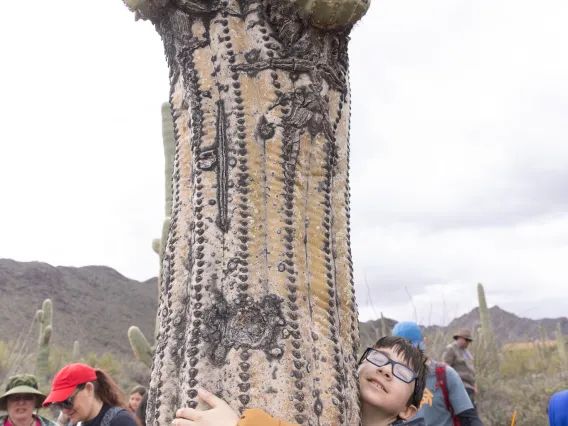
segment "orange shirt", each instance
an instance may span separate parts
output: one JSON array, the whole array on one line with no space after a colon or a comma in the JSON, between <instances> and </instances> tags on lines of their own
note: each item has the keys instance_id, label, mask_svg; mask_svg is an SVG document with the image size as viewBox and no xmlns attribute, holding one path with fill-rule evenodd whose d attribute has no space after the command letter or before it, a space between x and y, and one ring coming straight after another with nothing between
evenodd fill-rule
<instances>
[{"instance_id":1,"label":"orange shirt","mask_svg":"<svg viewBox=\"0 0 568 426\"><path fill-rule=\"evenodd\" d=\"M248 409L243 412L241 419L238 424L238 426L300 426L293 424L284 422L273 418L266 413L260 409Z\"/></svg>"}]
</instances>

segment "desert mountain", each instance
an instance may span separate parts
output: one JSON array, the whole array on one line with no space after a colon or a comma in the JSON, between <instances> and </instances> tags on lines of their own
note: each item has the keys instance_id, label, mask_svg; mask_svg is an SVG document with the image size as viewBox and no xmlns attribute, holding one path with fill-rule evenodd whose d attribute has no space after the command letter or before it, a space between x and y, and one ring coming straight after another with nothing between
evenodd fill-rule
<instances>
[{"instance_id":1,"label":"desert mountain","mask_svg":"<svg viewBox=\"0 0 568 426\"><path fill-rule=\"evenodd\" d=\"M494 333L496 342L500 345L510 343L533 341L541 338L541 329L544 330L546 339L555 339L555 332L557 323L560 323L564 334L568 334L568 318L564 317L552 319L547 318L536 320L520 317L504 310L498 306L494 306L489 309L492 328ZM467 328L473 331L480 326L479 308L475 308L470 312L452 320L446 327L436 326L432 326L424 327L424 334L431 335L438 333L450 334L461 328ZM360 329L361 341L367 344L378 336L380 336L380 320L374 320L360 323ZM387 327L390 331L398 321L386 317Z\"/></svg>"},{"instance_id":2,"label":"desert mountain","mask_svg":"<svg viewBox=\"0 0 568 426\"><path fill-rule=\"evenodd\" d=\"M37 337L37 324L32 324L36 312L45 298L51 298L54 306L53 323L53 344L71 350L74 340L80 340L82 353L93 351L99 353L109 352L119 355L131 357L131 351L127 337L127 330L132 325L137 325L151 340L157 307L157 278L139 282L125 277L113 269L105 266L67 267L55 267L39 262L19 262L0 258L0 298L2 305L0 312L0 340L6 341L18 339L19 334L32 328L31 338L32 349ZM542 327L552 340L557 322L561 323L564 333L568 335L568 318L534 320L520 317L495 306L490 309L491 321L497 342L501 344L526 341L540 338ZM439 332L448 334L462 327L473 329L479 326L479 310L476 308L470 312L455 319L446 327L432 326L424 328L427 335ZM380 335L380 320L360 323L361 343L365 345L376 340ZM387 327L390 331L397 321L386 318Z\"/></svg>"},{"instance_id":3,"label":"desert mountain","mask_svg":"<svg viewBox=\"0 0 568 426\"><path fill-rule=\"evenodd\" d=\"M157 305L157 279L153 278L144 282L139 282L125 277L112 268L102 266L70 267L55 267L39 262L18 262L6 259L0 259L0 298L2 306L0 310L0 340L7 341L16 340L22 331L24 335L32 327L30 338L33 351L38 334L38 327L37 323L32 326L36 312L41 306L44 299L51 298L53 303L53 345L71 349L75 340L80 341L81 351L84 355L91 351L99 353L110 352L117 355L132 356L127 334L128 327L136 324L150 340L153 335Z\"/></svg>"}]
</instances>

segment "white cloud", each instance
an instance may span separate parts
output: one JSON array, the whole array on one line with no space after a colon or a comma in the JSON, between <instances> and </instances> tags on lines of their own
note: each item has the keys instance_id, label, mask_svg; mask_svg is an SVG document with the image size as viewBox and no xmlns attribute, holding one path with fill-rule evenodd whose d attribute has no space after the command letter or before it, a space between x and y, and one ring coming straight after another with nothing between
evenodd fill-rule
<instances>
[{"instance_id":1,"label":"white cloud","mask_svg":"<svg viewBox=\"0 0 568 426\"><path fill-rule=\"evenodd\" d=\"M441 323L476 306L476 282L485 282L489 302L528 316L560 315L566 302L562 292L568 246L568 144L568 79L568 57L563 54L568 33L568 5L560 0L526 1L406 0L374 0L367 16L355 29L350 46L352 104L352 213L353 248L361 319L373 318L362 277L365 271L377 312L399 319L414 317L405 286L413 297L420 321ZM4 6L0 40L3 63L0 96L0 179L4 203L0 216L0 257L68 265L106 264L131 277L143 280L156 274L158 263L149 243L160 233L163 214L163 162L159 110L169 91L161 41L149 23L136 22L119 0L109 0L95 4L64 0L32 5L13 1Z\"/></svg>"}]
</instances>

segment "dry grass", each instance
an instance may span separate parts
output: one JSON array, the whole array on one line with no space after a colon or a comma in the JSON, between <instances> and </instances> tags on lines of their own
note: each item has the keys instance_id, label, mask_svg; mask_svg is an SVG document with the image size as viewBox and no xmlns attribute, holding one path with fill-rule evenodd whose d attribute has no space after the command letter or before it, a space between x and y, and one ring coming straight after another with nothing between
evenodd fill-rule
<instances>
[{"instance_id":1,"label":"dry grass","mask_svg":"<svg viewBox=\"0 0 568 426\"><path fill-rule=\"evenodd\" d=\"M537 346L545 346L556 347L558 343L554 340L545 340L547 341L531 342L524 342L512 343L503 345L503 351L514 350L533 348Z\"/></svg>"}]
</instances>

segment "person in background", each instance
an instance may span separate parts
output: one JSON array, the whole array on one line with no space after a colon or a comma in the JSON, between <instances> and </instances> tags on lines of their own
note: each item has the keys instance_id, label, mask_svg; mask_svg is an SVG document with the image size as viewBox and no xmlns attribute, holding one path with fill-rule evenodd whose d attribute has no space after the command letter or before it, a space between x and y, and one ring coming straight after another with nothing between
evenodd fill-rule
<instances>
[{"instance_id":1,"label":"person in background","mask_svg":"<svg viewBox=\"0 0 568 426\"><path fill-rule=\"evenodd\" d=\"M555 394L551 397L548 409L548 414L550 426L568 426L568 390L564 390Z\"/></svg>"},{"instance_id":2,"label":"person in background","mask_svg":"<svg viewBox=\"0 0 568 426\"><path fill-rule=\"evenodd\" d=\"M148 397L148 391L143 397L138 408L135 413L138 419L141 426L146 426L146 413Z\"/></svg>"},{"instance_id":3,"label":"person in background","mask_svg":"<svg viewBox=\"0 0 568 426\"><path fill-rule=\"evenodd\" d=\"M137 422L128 410L125 395L111 378L101 370L96 370L86 364L76 363L67 365L56 374L53 381L51 391L43 403L44 407L54 405L59 408L72 424L82 423L82 426L138 426Z\"/></svg>"},{"instance_id":4,"label":"person in background","mask_svg":"<svg viewBox=\"0 0 568 426\"><path fill-rule=\"evenodd\" d=\"M453 337L455 341L447 346L442 358L445 363L453 368L459 375L474 407L476 409L475 397L476 397L478 390L476 382L476 374L474 366L474 360L472 354L467 350L472 340L472 335L470 330L466 329L462 329Z\"/></svg>"},{"instance_id":5,"label":"person in background","mask_svg":"<svg viewBox=\"0 0 568 426\"><path fill-rule=\"evenodd\" d=\"M459 376L453 368L444 364L428 358L426 362L428 369L423 397L416 417L423 417L427 426L452 426L458 421L461 426L483 426ZM393 330L393 336L398 336L408 340L413 345L426 351L425 339L419 326L413 322L401 322L396 324Z\"/></svg>"},{"instance_id":6,"label":"person in background","mask_svg":"<svg viewBox=\"0 0 568 426\"><path fill-rule=\"evenodd\" d=\"M48 419L37 414L36 410L41 407L46 396L38 390L38 382L34 375L23 374L9 377L5 392L0 397L0 411L6 411L7 415L0 415L0 426L55 426L57 425Z\"/></svg>"},{"instance_id":7,"label":"person in background","mask_svg":"<svg viewBox=\"0 0 568 426\"><path fill-rule=\"evenodd\" d=\"M139 406L144 396L146 395L147 391L146 387L140 385L136 385L131 391L129 397L129 407L132 413L136 414Z\"/></svg>"}]
</instances>

